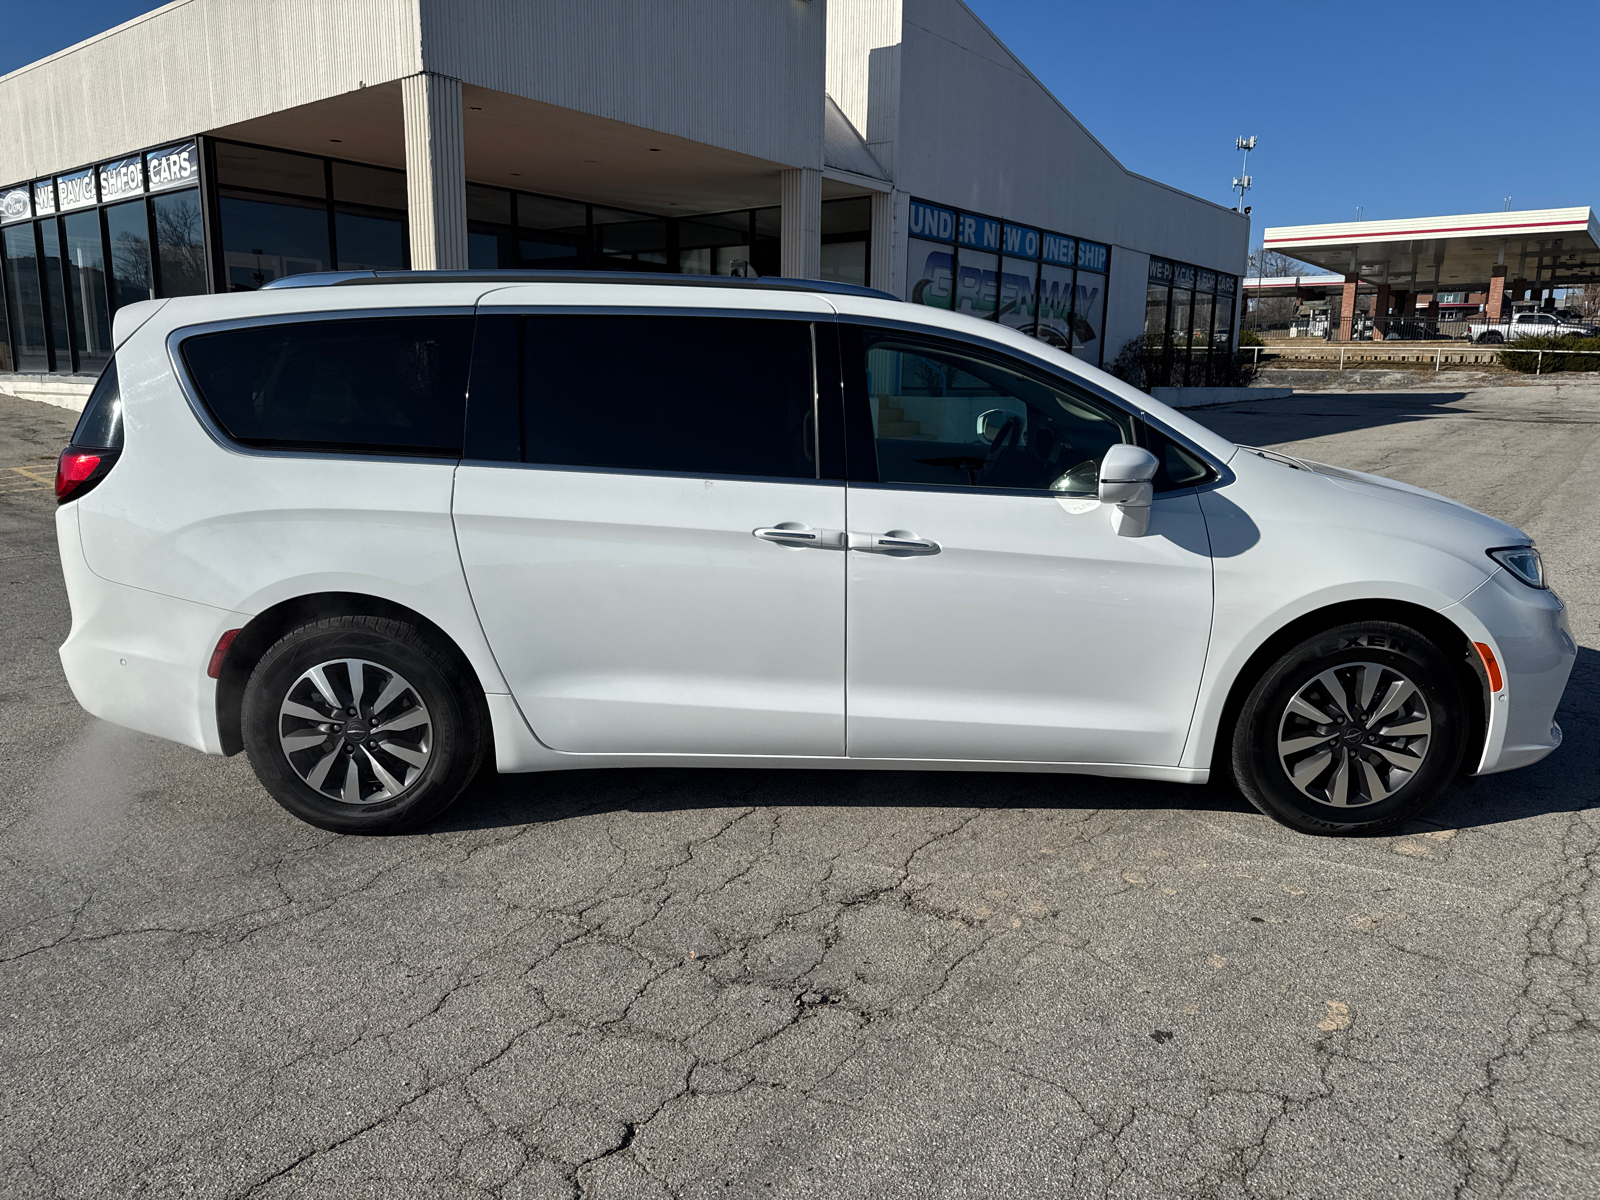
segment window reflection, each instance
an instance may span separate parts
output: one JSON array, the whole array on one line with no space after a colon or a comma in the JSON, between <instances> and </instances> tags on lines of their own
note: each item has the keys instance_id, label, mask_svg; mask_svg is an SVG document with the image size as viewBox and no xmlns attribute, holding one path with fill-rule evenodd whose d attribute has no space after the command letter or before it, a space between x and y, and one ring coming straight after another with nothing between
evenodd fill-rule
<instances>
[{"instance_id":1,"label":"window reflection","mask_svg":"<svg viewBox=\"0 0 1600 1200\"><path fill-rule=\"evenodd\" d=\"M200 194L197 188L154 196L151 201L156 234L160 297L171 297L204 294L207 290Z\"/></svg>"},{"instance_id":2,"label":"window reflection","mask_svg":"<svg viewBox=\"0 0 1600 1200\"><path fill-rule=\"evenodd\" d=\"M328 269L329 261L327 212L321 207L304 207L288 203L223 196L220 206L224 258L229 290L254 290L279 277ZM163 285L164 289L166 262L163 254Z\"/></svg>"},{"instance_id":3,"label":"window reflection","mask_svg":"<svg viewBox=\"0 0 1600 1200\"><path fill-rule=\"evenodd\" d=\"M105 265L98 211L90 210L74 213L64 218L66 270L72 304L73 345L77 358L77 370L84 373L99 373L109 359L112 349Z\"/></svg>"}]
</instances>

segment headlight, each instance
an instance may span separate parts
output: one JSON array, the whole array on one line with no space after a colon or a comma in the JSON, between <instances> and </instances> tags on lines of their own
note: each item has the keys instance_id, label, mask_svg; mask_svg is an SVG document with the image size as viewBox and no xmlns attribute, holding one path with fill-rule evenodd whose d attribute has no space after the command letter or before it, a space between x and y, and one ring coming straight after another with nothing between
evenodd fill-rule
<instances>
[{"instance_id":1,"label":"headlight","mask_svg":"<svg viewBox=\"0 0 1600 1200\"><path fill-rule=\"evenodd\" d=\"M1548 587L1540 554L1536 548L1530 545L1490 549L1486 554L1530 587L1543 589Z\"/></svg>"}]
</instances>

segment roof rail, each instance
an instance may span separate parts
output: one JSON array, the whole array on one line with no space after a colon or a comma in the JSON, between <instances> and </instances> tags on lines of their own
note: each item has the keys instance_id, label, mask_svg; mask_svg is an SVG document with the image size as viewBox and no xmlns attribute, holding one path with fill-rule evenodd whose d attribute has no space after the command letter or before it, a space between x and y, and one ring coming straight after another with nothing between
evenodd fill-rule
<instances>
[{"instance_id":1,"label":"roof rail","mask_svg":"<svg viewBox=\"0 0 1600 1200\"><path fill-rule=\"evenodd\" d=\"M722 288L808 292L856 296L899 301L899 297L885 291L843 283L778 277L750 278L713 275L674 274L621 271L531 271L512 269L478 269L470 270L373 270L305 273L277 278L263 285L263 290L314 287L415 283L624 283L633 285Z\"/></svg>"}]
</instances>

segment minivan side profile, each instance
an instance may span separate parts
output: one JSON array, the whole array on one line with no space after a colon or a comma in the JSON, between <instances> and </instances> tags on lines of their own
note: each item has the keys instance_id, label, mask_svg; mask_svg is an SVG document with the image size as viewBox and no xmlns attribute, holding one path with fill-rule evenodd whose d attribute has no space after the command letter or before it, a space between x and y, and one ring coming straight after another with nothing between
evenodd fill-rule
<instances>
[{"instance_id":1,"label":"minivan side profile","mask_svg":"<svg viewBox=\"0 0 1600 1200\"><path fill-rule=\"evenodd\" d=\"M1236 445L1077 359L1015 331L844 285L674 276L354 272L291 278L255 293L143 302L118 311L114 354L60 463L57 531L74 624L60 656L77 700L93 715L214 754L246 752L263 786L291 813L329 830L376 833L422 824L454 801L490 757L500 772L667 765L1048 771L1202 783L1218 771L1266 814L1307 833L1358 833L1399 824L1435 800L1454 778L1535 763L1560 743L1554 716L1577 650L1530 538L1506 524L1409 485Z\"/></svg>"}]
</instances>

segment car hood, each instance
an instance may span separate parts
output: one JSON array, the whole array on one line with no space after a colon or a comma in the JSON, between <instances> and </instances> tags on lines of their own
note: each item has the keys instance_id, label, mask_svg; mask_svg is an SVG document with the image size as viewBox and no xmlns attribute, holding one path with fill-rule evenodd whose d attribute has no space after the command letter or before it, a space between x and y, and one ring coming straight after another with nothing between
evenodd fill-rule
<instances>
[{"instance_id":1,"label":"car hood","mask_svg":"<svg viewBox=\"0 0 1600 1200\"><path fill-rule=\"evenodd\" d=\"M1240 450L1305 471L1326 477L1342 488L1420 512L1426 512L1471 526L1485 539L1484 548L1533 543L1533 539L1516 527L1435 492L1373 474L1290 456L1277 451L1241 446Z\"/></svg>"}]
</instances>

